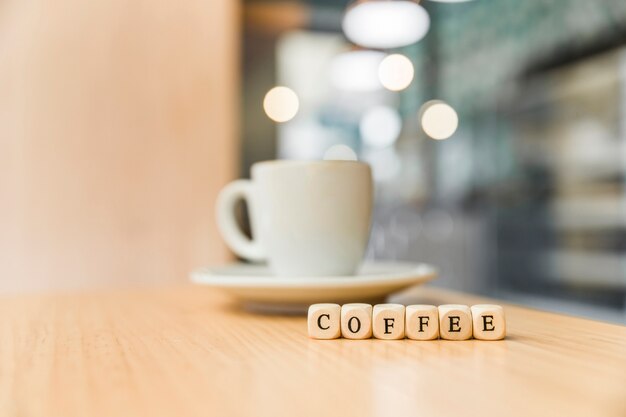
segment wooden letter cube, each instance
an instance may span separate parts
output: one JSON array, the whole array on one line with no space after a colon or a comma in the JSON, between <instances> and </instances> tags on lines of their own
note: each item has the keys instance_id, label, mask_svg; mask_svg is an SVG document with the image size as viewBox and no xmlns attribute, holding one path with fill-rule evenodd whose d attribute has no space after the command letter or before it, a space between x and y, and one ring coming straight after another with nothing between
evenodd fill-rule
<instances>
[{"instance_id":1,"label":"wooden letter cube","mask_svg":"<svg viewBox=\"0 0 626 417\"><path fill-rule=\"evenodd\" d=\"M405 332L405 306L398 304L379 304L374 306L373 311L373 334L375 338L390 340L403 339Z\"/></svg>"},{"instance_id":2,"label":"wooden letter cube","mask_svg":"<svg viewBox=\"0 0 626 417\"><path fill-rule=\"evenodd\" d=\"M341 333L344 338L351 339L369 339L372 335L372 308L371 304L354 303L350 304L346 304L341 307Z\"/></svg>"},{"instance_id":3,"label":"wooden letter cube","mask_svg":"<svg viewBox=\"0 0 626 417\"><path fill-rule=\"evenodd\" d=\"M486 340L499 340L504 338L506 334L506 324L503 307L496 305L491 305L483 304L481 305L475 305L471 307L471 310L473 318L473 335L475 339Z\"/></svg>"},{"instance_id":4,"label":"wooden letter cube","mask_svg":"<svg viewBox=\"0 0 626 417\"><path fill-rule=\"evenodd\" d=\"M308 312L308 331L309 337L316 339L335 339L341 336L340 320L341 312L341 306L337 304L325 303L327 304L314 304L309 307Z\"/></svg>"},{"instance_id":5,"label":"wooden letter cube","mask_svg":"<svg viewBox=\"0 0 626 417\"><path fill-rule=\"evenodd\" d=\"M472 338L472 316L470 308L465 305L439 305L440 336L442 339L453 340L466 340Z\"/></svg>"},{"instance_id":6,"label":"wooden letter cube","mask_svg":"<svg viewBox=\"0 0 626 417\"><path fill-rule=\"evenodd\" d=\"M439 322L438 307L431 305L410 305L406 307L406 316L405 320L406 324L406 335L409 339L418 340L431 340L439 338Z\"/></svg>"}]
</instances>

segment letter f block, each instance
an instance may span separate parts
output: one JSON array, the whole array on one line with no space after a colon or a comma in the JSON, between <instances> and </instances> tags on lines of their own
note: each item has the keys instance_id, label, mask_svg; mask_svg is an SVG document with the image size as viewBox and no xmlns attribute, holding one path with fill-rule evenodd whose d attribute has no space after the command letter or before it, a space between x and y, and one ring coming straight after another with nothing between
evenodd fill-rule
<instances>
[{"instance_id":1,"label":"letter f block","mask_svg":"<svg viewBox=\"0 0 626 417\"><path fill-rule=\"evenodd\" d=\"M380 339L392 340L403 339L405 336L405 306L398 304L379 304L374 306L373 311L373 334L375 338Z\"/></svg>"},{"instance_id":2,"label":"letter f block","mask_svg":"<svg viewBox=\"0 0 626 417\"><path fill-rule=\"evenodd\" d=\"M406 335L409 339L416 340L433 340L439 338L439 323L438 308L433 305L410 305L406 307Z\"/></svg>"}]
</instances>

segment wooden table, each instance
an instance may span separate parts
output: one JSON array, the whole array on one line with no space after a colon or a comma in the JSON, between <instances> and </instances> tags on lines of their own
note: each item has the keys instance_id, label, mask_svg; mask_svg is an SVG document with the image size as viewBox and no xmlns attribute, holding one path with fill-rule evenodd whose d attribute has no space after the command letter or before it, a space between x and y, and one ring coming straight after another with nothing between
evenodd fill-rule
<instances>
[{"instance_id":1,"label":"wooden table","mask_svg":"<svg viewBox=\"0 0 626 417\"><path fill-rule=\"evenodd\" d=\"M506 305L509 335L504 342L461 341L320 341L307 338L305 317L263 316L240 311L221 295L204 288L182 287L166 289L86 295L32 296L0 299L0 416L272 416L514 416L626 416L626 327L607 324ZM478 298L427 288L412 289L401 298L404 303L477 303Z\"/></svg>"}]
</instances>

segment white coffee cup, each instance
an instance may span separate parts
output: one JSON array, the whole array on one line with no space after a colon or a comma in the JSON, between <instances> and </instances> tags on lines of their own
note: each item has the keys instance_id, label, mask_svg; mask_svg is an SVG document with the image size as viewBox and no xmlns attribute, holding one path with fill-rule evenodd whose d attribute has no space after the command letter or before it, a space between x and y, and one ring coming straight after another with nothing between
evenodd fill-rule
<instances>
[{"instance_id":1,"label":"white coffee cup","mask_svg":"<svg viewBox=\"0 0 626 417\"><path fill-rule=\"evenodd\" d=\"M354 161L279 161L256 162L252 168L252 180L238 180L231 183L222 190L217 200L217 217L220 230L228 246L239 256L254 261L267 261L271 269L278 276L337 276L354 274L363 258L369 237L373 196L371 169L367 164ZM250 216L253 239L249 239L240 229L235 217L235 207L239 200L246 200Z\"/></svg>"}]
</instances>

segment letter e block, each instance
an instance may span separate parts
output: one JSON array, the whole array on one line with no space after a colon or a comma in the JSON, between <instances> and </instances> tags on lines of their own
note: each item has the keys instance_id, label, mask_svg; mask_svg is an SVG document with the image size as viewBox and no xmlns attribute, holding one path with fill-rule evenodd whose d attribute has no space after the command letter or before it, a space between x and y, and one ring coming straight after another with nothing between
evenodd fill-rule
<instances>
[{"instance_id":1,"label":"letter e block","mask_svg":"<svg viewBox=\"0 0 626 417\"><path fill-rule=\"evenodd\" d=\"M403 339L405 335L405 306L398 304L379 304L374 306L373 311L373 334L375 338L389 340Z\"/></svg>"},{"instance_id":2,"label":"letter e block","mask_svg":"<svg viewBox=\"0 0 626 417\"><path fill-rule=\"evenodd\" d=\"M353 303L351 304L346 304L341 307L341 333L344 338L351 339L367 339L372 337L372 304Z\"/></svg>"},{"instance_id":3,"label":"letter e block","mask_svg":"<svg viewBox=\"0 0 626 417\"><path fill-rule=\"evenodd\" d=\"M502 340L506 335L506 322L503 308L498 305L493 305L484 304L480 305L475 305L471 307L471 310L473 318L473 335L475 339L486 340Z\"/></svg>"},{"instance_id":4,"label":"letter e block","mask_svg":"<svg viewBox=\"0 0 626 417\"><path fill-rule=\"evenodd\" d=\"M439 338L439 322L438 307L431 305L410 305L406 307L406 316L405 320L406 324L406 335L409 339L418 340L433 340Z\"/></svg>"},{"instance_id":5,"label":"letter e block","mask_svg":"<svg viewBox=\"0 0 626 417\"><path fill-rule=\"evenodd\" d=\"M340 320L341 312L341 306L337 304L326 303L324 304L314 304L309 307L308 312L308 331L309 337L316 339L335 339L341 336Z\"/></svg>"},{"instance_id":6,"label":"letter e block","mask_svg":"<svg viewBox=\"0 0 626 417\"><path fill-rule=\"evenodd\" d=\"M439 312L440 332L440 336L442 339L453 340L466 340L472 338L472 316L470 308L465 305L442 305L438 307Z\"/></svg>"}]
</instances>

